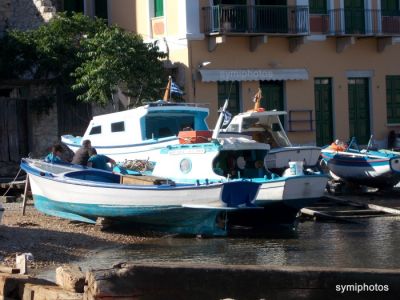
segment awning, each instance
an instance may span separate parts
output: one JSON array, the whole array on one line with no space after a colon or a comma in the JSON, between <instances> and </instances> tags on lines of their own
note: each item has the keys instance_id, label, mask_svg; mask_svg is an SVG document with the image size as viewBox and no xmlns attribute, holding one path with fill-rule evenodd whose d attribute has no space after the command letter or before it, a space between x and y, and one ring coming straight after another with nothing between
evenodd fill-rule
<instances>
[{"instance_id":1,"label":"awning","mask_svg":"<svg viewBox=\"0 0 400 300\"><path fill-rule=\"evenodd\" d=\"M201 73L202 81L205 82L230 81L249 81L272 80L309 80L309 75L307 69L200 69L199 72Z\"/></svg>"}]
</instances>

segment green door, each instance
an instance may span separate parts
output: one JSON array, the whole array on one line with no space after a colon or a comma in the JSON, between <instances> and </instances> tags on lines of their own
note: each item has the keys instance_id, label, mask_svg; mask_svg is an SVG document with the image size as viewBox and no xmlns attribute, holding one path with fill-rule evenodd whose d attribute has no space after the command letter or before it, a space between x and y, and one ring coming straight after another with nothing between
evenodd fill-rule
<instances>
[{"instance_id":1,"label":"green door","mask_svg":"<svg viewBox=\"0 0 400 300\"><path fill-rule=\"evenodd\" d=\"M315 108L316 136L316 142L318 146L323 146L331 143L333 139L332 104L332 86L330 78L315 78L314 81Z\"/></svg>"},{"instance_id":2,"label":"green door","mask_svg":"<svg viewBox=\"0 0 400 300\"><path fill-rule=\"evenodd\" d=\"M359 144L367 144L369 140L370 136L370 119L369 98L369 94L368 89L369 87L367 78L349 78L348 81L348 94L349 116L349 130L350 138L354 136Z\"/></svg>"},{"instance_id":3,"label":"green door","mask_svg":"<svg viewBox=\"0 0 400 300\"><path fill-rule=\"evenodd\" d=\"M283 81L260 81L260 87L262 91L261 107L267 110L285 110L284 105L284 98ZM280 118L283 125L284 123L284 117L282 115Z\"/></svg>"},{"instance_id":4,"label":"green door","mask_svg":"<svg viewBox=\"0 0 400 300\"><path fill-rule=\"evenodd\" d=\"M267 110L284 110L283 91L283 81L261 81L260 83L260 87L262 91L262 95L261 106Z\"/></svg>"},{"instance_id":5,"label":"green door","mask_svg":"<svg viewBox=\"0 0 400 300\"><path fill-rule=\"evenodd\" d=\"M345 29L345 34L365 34L365 17L364 4L364 0L345 0L344 3L344 7Z\"/></svg>"}]
</instances>

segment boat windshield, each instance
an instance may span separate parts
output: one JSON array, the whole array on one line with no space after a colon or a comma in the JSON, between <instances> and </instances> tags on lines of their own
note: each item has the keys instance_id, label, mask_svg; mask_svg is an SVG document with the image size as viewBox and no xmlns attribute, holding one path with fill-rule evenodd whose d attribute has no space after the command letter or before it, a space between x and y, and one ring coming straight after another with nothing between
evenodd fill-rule
<instances>
[{"instance_id":1,"label":"boat windshield","mask_svg":"<svg viewBox=\"0 0 400 300\"><path fill-rule=\"evenodd\" d=\"M268 174L264 166L264 159L267 154L267 150L255 150L224 150L219 153L216 157L213 162L213 169L216 174L226 177L235 178L258 178L263 177Z\"/></svg>"},{"instance_id":2,"label":"boat windshield","mask_svg":"<svg viewBox=\"0 0 400 300\"><path fill-rule=\"evenodd\" d=\"M267 118L262 118L256 126L264 129L264 131L256 131L253 138L259 142L263 142L271 145L271 148L282 147L288 147L292 146L282 126L278 116L271 116Z\"/></svg>"},{"instance_id":3,"label":"boat windshield","mask_svg":"<svg viewBox=\"0 0 400 300\"><path fill-rule=\"evenodd\" d=\"M173 136L177 136L179 132L185 129L194 129L195 125L195 116L191 115L179 116L175 115L148 115L145 119L145 135L146 139L154 139Z\"/></svg>"}]
</instances>

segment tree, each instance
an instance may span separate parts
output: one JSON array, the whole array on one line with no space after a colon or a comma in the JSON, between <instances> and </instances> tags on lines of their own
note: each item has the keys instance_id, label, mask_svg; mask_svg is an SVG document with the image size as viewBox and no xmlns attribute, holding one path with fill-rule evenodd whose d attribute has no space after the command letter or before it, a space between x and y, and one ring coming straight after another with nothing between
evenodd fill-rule
<instances>
[{"instance_id":1,"label":"tree","mask_svg":"<svg viewBox=\"0 0 400 300\"><path fill-rule=\"evenodd\" d=\"M119 87L123 89L125 93L137 99L137 103L141 103L145 99L154 98L160 95L161 87L166 83L163 73L163 66L160 60L165 55L158 51L158 47L151 44L145 44L140 36L125 31L113 25L98 33L93 38L82 41L82 50L79 55L83 62L76 70L73 75L76 79L73 89L79 93L78 99L87 102L93 101L94 98L98 103L103 104L107 103L111 95L116 92L116 88Z\"/></svg>"},{"instance_id":2,"label":"tree","mask_svg":"<svg viewBox=\"0 0 400 300\"><path fill-rule=\"evenodd\" d=\"M102 19L88 17L81 14L68 15L61 13L50 21L34 30L25 31L9 30L0 41L0 80L11 79L47 79L49 84L57 88L61 88L67 93L72 93L78 100L97 103L104 105L111 99L113 93L119 85L127 86L127 94L141 99L154 97L161 94L159 90L162 86L163 71L161 60L164 56L156 46L144 43L140 36L126 32L116 26L108 27Z\"/></svg>"}]
</instances>

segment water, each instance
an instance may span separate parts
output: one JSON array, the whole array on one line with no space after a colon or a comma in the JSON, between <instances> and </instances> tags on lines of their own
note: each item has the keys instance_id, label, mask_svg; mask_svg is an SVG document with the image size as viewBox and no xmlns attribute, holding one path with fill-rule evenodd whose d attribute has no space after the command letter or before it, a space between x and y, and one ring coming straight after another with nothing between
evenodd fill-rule
<instances>
[{"instance_id":1,"label":"water","mask_svg":"<svg viewBox=\"0 0 400 300\"><path fill-rule=\"evenodd\" d=\"M318 223L310 222L300 223L296 233L292 234L278 232L271 237L255 238L190 238L164 237L124 247L94 251L88 260L78 263L83 269L96 268L107 268L119 262L181 262L201 264L211 263L225 265L235 264L252 265L342 267L371 268L400 268L400 218L391 217L379 218L361 219L355 223Z\"/></svg>"}]
</instances>

